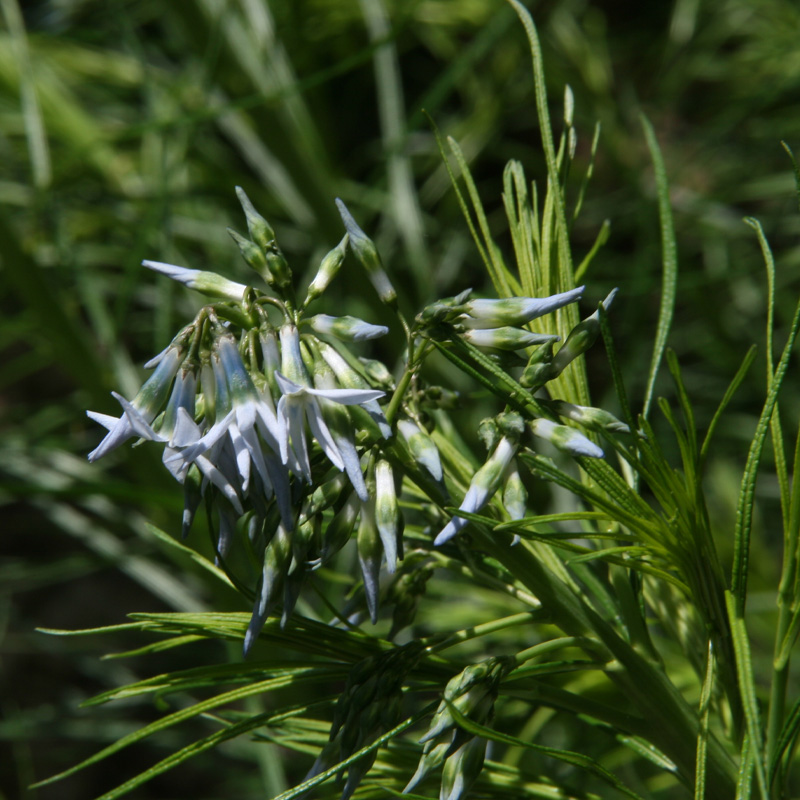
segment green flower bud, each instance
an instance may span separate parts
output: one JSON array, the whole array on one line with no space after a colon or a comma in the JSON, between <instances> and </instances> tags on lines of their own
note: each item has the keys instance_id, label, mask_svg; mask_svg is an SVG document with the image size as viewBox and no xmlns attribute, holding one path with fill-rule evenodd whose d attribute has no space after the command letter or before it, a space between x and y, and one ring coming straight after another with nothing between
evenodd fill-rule
<instances>
[{"instance_id":1,"label":"green flower bud","mask_svg":"<svg viewBox=\"0 0 800 800\"><path fill-rule=\"evenodd\" d=\"M503 492L503 505L512 520L519 520L525 517L527 510L527 503L528 495L519 473L517 466L516 460L512 460L507 470Z\"/></svg>"},{"instance_id":2,"label":"green flower bud","mask_svg":"<svg viewBox=\"0 0 800 800\"><path fill-rule=\"evenodd\" d=\"M547 343L541 347L534 350L528 361L527 365L520 378L520 384L527 388L538 388L556 376L551 364L553 357L553 347L552 343Z\"/></svg>"},{"instance_id":3,"label":"green flower bud","mask_svg":"<svg viewBox=\"0 0 800 800\"><path fill-rule=\"evenodd\" d=\"M308 288L304 306L321 296L327 288L338 272L344 260L349 240L349 234L345 234L340 243L323 258L318 271Z\"/></svg>"},{"instance_id":4,"label":"green flower bud","mask_svg":"<svg viewBox=\"0 0 800 800\"><path fill-rule=\"evenodd\" d=\"M360 509L361 503L356 493L352 492L342 507L334 516L324 531L321 551L323 562L326 561L342 548L350 539Z\"/></svg>"},{"instance_id":5,"label":"green flower bud","mask_svg":"<svg viewBox=\"0 0 800 800\"><path fill-rule=\"evenodd\" d=\"M257 212L245 192L241 187L237 186L235 190L245 215L251 239L265 252L275 241L275 235L274 231L264 217Z\"/></svg>"},{"instance_id":6,"label":"green flower bud","mask_svg":"<svg viewBox=\"0 0 800 800\"><path fill-rule=\"evenodd\" d=\"M247 239L231 228L227 228L227 231L236 243L246 263L270 285L273 281L273 277L269 272L266 259L263 250L251 241Z\"/></svg>"},{"instance_id":7,"label":"green flower bud","mask_svg":"<svg viewBox=\"0 0 800 800\"><path fill-rule=\"evenodd\" d=\"M270 277L267 282L272 286L276 286L280 289L288 289L291 285L292 277L292 273L286 258L275 243L271 247L265 251L265 257Z\"/></svg>"},{"instance_id":8,"label":"green flower bud","mask_svg":"<svg viewBox=\"0 0 800 800\"><path fill-rule=\"evenodd\" d=\"M430 741L426 742L423 748L423 753L418 763L417 769L411 779L403 790L404 794L411 792L431 771L437 768L442 764L451 745L450 740L441 742Z\"/></svg>"},{"instance_id":9,"label":"green flower bud","mask_svg":"<svg viewBox=\"0 0 800 800\"><path fill-rule=\"evenodd\" d=\"M532 346L559 341L561 337L554 335L533 333L524 329L504 326L490 329L468 329L462 334L465 339L475 346L492 348L504 350L516 350Z\"/></svg>"},{"instance_id":10,"label":"green flower bud","mask_svg":"<svg viewBox=\"0 0 800 800\"><path fill-rule=\"evenodd\" d=\"M439 452L432 438L411 419L400 419L397 424L399 432L405 441L415 462L422 465L438 483L443 479L443 472Z\"/></svg>"},{"instance_id":11,"label":"green flower bud","mask_svg":"<svg viewBox=\"0 0 800 800\"><path fill-rule=\"evenodd\" d=\"M480 774L484 765L487 744L486 740L480 737L472 737L446 759L443 769L439 800L460 800L469 789Z\"/></svg>"},{"instance_id":12,"label":"green flower bud","mask_svg":"<svg viewBox=\"0 0 800 800\"><path fill-rule=\"evenodd\" d=\"M236 187L236 192L246 217L250 237L261 250L266 264L265 280L271 285L284 289L291 285L291 271L287 262L276 242L274 231L264 217L257 212L244 191L241 187Z\"/></svg>"},{"instance_id":13,"label":"green flower bud","mask_svg":"<svg viewBox=\"0 0 800 800\"><path fill-rule=\"evenodd\" d=\"M376 488L375 511L375 520L386 557L388 573L394 573L397 562L402 522L397 499L392 468L388 461L381 459L377 461L375 473ZM402 559L402 551L399 555Z\"/></svg>"},{"instance_id":14,"label":"green flower bud","mask_svg":"<svg viewBox=\"0 0 800 800\"><path fill-rule=\"evenodd\" d=\"M390 281L383 268L380 257L373 242L358 225L343 202L337 197L336 204L346 229L350 237L350 246L356 257L365 269L372 284L382 301L389 306L395 307L397 302L396 293Z\"/></svg>"},{"instance_id":15,"label":"green flower bud","mask_svg":"<svg viewBox=\"0 0 800 800\"><path fill-rule=\"evenodd\" d=\"M571 331L564 344L555 355L552 362L553 373L558 376L566 367L572 361L587 350L593 345L600 333L599 310L582 321ZM614 289L602 303L605 310L609 309L618 290Z\"/></svg>"},{"instance_id":16,"label":"green flower bud","mask_svg":"<svg viewBox=\"0 0 800 800\"><path fill-rule=\"evenodd\" d=\"M404 628L412 623L427 583L434 571L433 567L425 565L414 566L409 570L398 576L390 587L388 599L394 605L392 619L392 626L388 638L392 639Z\"/></svg>"},{"instance_id":17,"label":"green flower bud","mask_svg":"<svg viewBox=\"0 0 800 800\"><path fill-rule=\"evenodd\" d=\"M359 357L359 361L362 365L368 377L373 384L378 387L391 392L395 387L395 381L393 376L386 366L379 360L362 357Z\"/></svg>"},{"instance_id":18,"label":"green flower bud","mask_svg":"<svg viewBox=\"0 0 800 800\"><path fill-rule=\"evenodd\" d=\"M467 311L465 303L471 293L472 289L467 289L454 297L442 299L437 301L423 309L416 317L416 322L425 328L445 322L454 322Z\"/></svg>"},{"instance_id":19,"label":"green flower bud","mask_svg":"<svg viewBox=\"0 0 800 800\"><path fill-rule=\"evenodd\" d=\"M561 400L557 400L552 402L552 408L559 416L568 418L592 430L607 433L631 433L628 425L622 422L605 410L596 408L576 405Z\"/></svg>"},{"instance_id":20,"label":"green flower bud","mask_svg":"<svg viewBox=\"0 0 800 800\"><path fill-rule=\"evenodd\" d=\"M379 599L379 576L383 550L380 536L375 521L375 501L371 499L366 503L362 504L361 515L357 535L357 545L359 561L363 578L368 609L373 624L377 623Z\"/></svg>"},{"instance_id":21,"label":"green flower bud","mask_svg":"<svg viewBox=\"0 0 800 800\"><path fill-rule=\"evenodd\" d=\"M265 548L260 592L253 609L253 614L245 636L244 645L244 655L247 655L259 633L273 606L282 587L292 556L292 537L281 523L277 528L271 540Z\"/></svg>"}]
</instances>

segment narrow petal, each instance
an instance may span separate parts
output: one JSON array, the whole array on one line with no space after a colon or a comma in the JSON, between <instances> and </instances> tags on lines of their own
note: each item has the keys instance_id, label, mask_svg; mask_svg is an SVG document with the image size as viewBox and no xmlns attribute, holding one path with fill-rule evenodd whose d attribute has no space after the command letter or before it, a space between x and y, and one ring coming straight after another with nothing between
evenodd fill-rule
<instances>
[{"instance_id":1,"label":"narrow petal","mask_svg":"<svg viewBox=\"0 0 800 800\"><path fill-rule=\"evenodd\" d=\"M234 487L217 467L213 463L203 455L197 457L194 461L203 474L211 483L217 487L240 515L244 513L241 503Z\"/></svg>"},{"instance_id":2,"label":"narrow petal","mask_svg":"<svg viewBox=\"0 0 800 800\"><path fill-rule=\"evenodd\" d=\"M315 438L330 461L340 470L344 470L344 463L334 440L322 415L319 405L316 400L310 399L305 407L307 420L310 428Z\"/></svg>"},{"instance_id":3,"label":"narrow petal","mask_svg":"<svg viewBox=\"0 0 800 800\"><path fill-rule=\"evenodd\" d=\"M114 429L121 418L92 411L87 411L86 413L88 417L97 422L110 431Z\"/></svg>"},{"instance_id":4,"label":"narrow petal","mask_svg":"<svg viewBox=\"0 0 800 800\"><path fill-rule=\"evenodd\" d=\"M306 388L305 392L312 395L322 397L344 405L355 405L377 400L385 395L385 392L376 390L350 389L318 389Z\"/></svg>"}]
</instances>

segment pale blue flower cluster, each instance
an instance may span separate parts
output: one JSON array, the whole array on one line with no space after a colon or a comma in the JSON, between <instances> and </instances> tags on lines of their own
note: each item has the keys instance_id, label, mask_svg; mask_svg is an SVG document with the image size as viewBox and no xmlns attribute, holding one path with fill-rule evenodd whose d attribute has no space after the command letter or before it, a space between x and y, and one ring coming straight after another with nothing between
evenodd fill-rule
<instances>
[{"instance_id":1,"label":"pale blue flower cluster","mask_svg":"<svg viewBox=\"0 0 800 800\"><path fill-rule=\"evenodd\" d=\"M274 232L240 192L253 242L236 234L235 239L248 263L257 269L274 294L268 295L213 273L150 261L143 265L215 298L148 366L156 369L131 401L114 392L122 410L119 418L91 411L87 414L107 429L107 435L88 456L94 462L132 438L163 444L163 463L186 490L182 533L187 534L203 496L209 497L216 514L218 560L223 564L241 519L254 545L265 544L264 568L245 649L249 648L283 589L285 616L296 601L297 581L290 580L335 552L350 535L356 519L335 520L321 536L317 519L326 507L343 510L351 493L368 512L355 505L356 513L378 515L377 534L392 570L401 549L396 495L391 465L368 456L376 440L366 441L347 409L358 407L374 424L378 440L390 437L391 429L378 402L386 393L370 385L368 373L348 349L349 345L385 335L389 329L350 316L306 315L307 304L321 295L341 265L348 245L348 236L325 258L302 306L294 305L290 270L274 240ZM375 577L370 610L377 614L377 580L373 558L367 571ZM319 488L332 497L317 498Z\"/></svg>"},{"instance_id":2,"label":"pale blue flower cluster","mask_svg":"<svg viewBox=\"0 0 800 800\"><path fill-rule=\"evenodd\" d=\"M337 201L347 233L323 259L302 303L296 303L291 269L276 242L273 230L238 189L251 238L231 233L246 262L269 288L261 291L212 273L148 260L143 265L213 298L148 366L155 370L131 401L114 392L122 410L118 417L91 411L87 414L109 431L88 457L93 462L133 438L163 445L163 464L184 487L183 535L187 535L203 497L216 531L218 561L228 570L227 555L236 536L248 536L250 549L264 548L251 622L245 638L245 653L251 648L269 614L282 599L284 622L296 603L305 575L355 537L369 615L377 621L381 570L393 573L403 556L403 520L399 503L404 480L419 483L444 508L454 487L443 468L425 410L426 402L438 407L453 400L443 388L416 386L408 398L383 363L357 357L352 345L385 335L389 328L352 317L307 312L308 307L323 295L350 249L364 268L382 302L397 311L397 298L375 247L341 202ZM556 335L535 333L522 326L578 300L584 291L580 287L543 298L472 299L470 290L426 307L410 327L401 315L410 351L426 339L458 341L470 352L528 360L521 381L534 390L557 375L596 338L599 324L597 313L579 324L555 353ZM556 421L560 417L594 430L620 432L627 427L601 410L544 400L553 418L524 418L515 411L505 412L485 426L488 459L473 475L458 511L476 514L501 490L504 512L513 520L526 515L527 495L516 458L524 433L544 439L572 456L600 458L603 450L577 430ZM469 523L456 513L433 538L434 546L445 545ZM391 424L379 402L388 391L393 392Z\"/></svg>"}]
</instances>

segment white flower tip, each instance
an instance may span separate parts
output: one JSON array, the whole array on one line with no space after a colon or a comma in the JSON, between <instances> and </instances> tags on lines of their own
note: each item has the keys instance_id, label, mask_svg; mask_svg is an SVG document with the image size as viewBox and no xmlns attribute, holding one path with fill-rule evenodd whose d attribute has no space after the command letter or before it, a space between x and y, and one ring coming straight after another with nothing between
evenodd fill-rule
<instances>
[{"instance_id":1,"label":"white flower tip","mask_svg":"<svg viewBox=\"0 0 800 800\"><path fill-rule=\"evenodd\" d=\"M604 458L604 451L598 446L585 437L577 438L569 442L566 446L573 455L595 458Z\"/></svg>"},{"instance_id":2,"label":"white flower tip","mask_svg":"<svg viewBox=\"0 0 800 800\"><path fill-rule=\"evenodd\" d=\"M436 537L434 540L434 546L440 546L446 543L456 536L463 527L467 524L467 520L455 516L442 530Z\"/></svg>"},{"instance_id":3,"label":"white flower tip","mask_svg":"<svg viewBox=\"0 0 800 800\"><path fill-rule=\"evenodd\" d=\"M142 265L149 269L155 271L182 282L191 279L200 271L161 262L147 260L143 260Z\"/></svg>"}]
</instances>

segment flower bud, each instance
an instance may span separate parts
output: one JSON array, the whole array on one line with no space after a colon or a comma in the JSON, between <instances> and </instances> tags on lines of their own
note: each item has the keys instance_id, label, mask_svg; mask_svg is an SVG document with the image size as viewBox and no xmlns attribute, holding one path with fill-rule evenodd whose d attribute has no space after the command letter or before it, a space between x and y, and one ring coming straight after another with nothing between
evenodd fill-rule
<instances>
[{"instance_id":1,"label":"flower bud","mask_svg":"<svg viewBox=\"0 0 800 800\"><path fill-rule=\"evenodd\" d=\"M471 738L446 759L443 769L439 800L460 800L469 789L480 774L484 764L487 745L487 741L481 737L476 736Z\"/></svg>"},{"instance_id":2,"label":"flower bud","mask_svg":"<svg viewBox=\"0 0 800 800\"><path fill-rule=\"evenodd\" d=\"M475 474L459 509L473 514L479 511L491 498L499 486L503 475L517 449L517 439L504 436L500 441L489 459ZM440 546L450 540L467 524L467 519L455 515L437 536L434 541L434 546Z\"/></svg>"},{"instance_id":3,"label":"flower bud","mask_svg":"<svg viewBox=\"0 0 800 800\"><path fill-rule=\"evenodd\" d=\"M321 550L321 554L323 562L327 561L349 541L361 506L361 502L356 493L352 492L342 507L328 524L324 532Z\"/></svg>"},{"instance_id":4,"label":"flower bud","mask_svg":"<svg viewBox=\"0 0 800 800\"><path fill-rule=\"evenodd\" d=\"M556 335L538 334L519 328L504 326L499 328L481 329L469 329L463 333L463 338L478 347L486 347L504 350L516 350L532 346L559 341L560 337Z\"/></svg>"},{"instance_id":5,"label":"flower bud","mask_svg":"<svg viewBox=\"0 0 800 800\"><path fill-rule=\"evenodd\" d=\"M466 328L490 328L502 326L519 326L578 300L581 296L585 287L581 286L569 291L543 298L478 299L469 301L464 305L468 316L458 319Z\"/></svg>"},{"instance_id":6,"label":"flower bud","mask_svg":"<svg viewBox=\"0 0 800 800\"><path fill-rule=\"evenodd\" d=\"M456 296L439 300L425 307L416 317L416 321L422 325L427 326L435 325L444 322L454 322L468 310L464 304L471 293L472 289L467 289Z\"/></svg>"},{"instance_id":7,"label":"flower bud","mask_svg":"<svg viewBox=\"0 0 800 800\"><path fill-rule=\"evenodd\" d=\"M512 460L506 472L505 482L503 490L503 505L512 520L518 520L522 519L526 516L527 508L527 493L518 470L516 460Z\"/></svg>"},{"instance_id":8,"label":"flower bud","mask_svg":"<svg viewBox=\"0 0 800 800\"><path fill-rule=\"evenodd\" d=\"M213 272L190 269L155 261L146 260L141 263L147 268L165 275L197 291L212 297L230 300L241 303L243 299L246 286L229 280Z\"/></svg>"},{"instance_id":9,"label":"flower bud","mask_svg":"<svg viewBox=\"0 0 800 800\"><path fill-rule=\"evenodd\" d=\"M392 639L404 628L411 624L416 616L416 612L428 581L432 576L434 571L433 567L426 565L413 565L397 577L390 587L389 592L389 600L394 606L392 614L392 624L388 639ZM404 563L408 563L408 557Z\"/></svg>"},{"instance_id":10,"label":"flower bud","mask_svg":"<svg viewBox=\"0 0 800 800\"><path fill-rule=\"evenodd\" d=\"M256 210L243 189L237 185L236 193L246 217L249 232L252 239L262 250L266 251L275 241L275 235L274 231L264 217L259 214Z\"/></svg>"},{"instance_id":11,"label":"flower bud","mask_svg":"<svg viewBox=\"0 0 800 800\"><path fill-rule=\"evenodd\" d=\"M396 384L393 376L384 363L378 360L363 357L359 357L359 361L363 367L369 379L376 385L383 389L390 391L394 390Z\"/></svg>"},{"instance_id":12,"label":"flower bud","mask_svg":"<svg viewBox=\"0 0 800 800\"><path fill-rule=\"evenodd\" d=\"M236 243L246 263L270 285L273 281L273 277L269 271L264 253L264 251L251 241L247 239L231 228L227 228L227 231Z\"/></svg>"},{"instance_id":13,"label":"flower bud","mask_svg":"<svg viewBox=\"0 0 800 800\"><path fill-rule=\"evenodd\" d=\"M265 549L260 592L255 603L252 616L244 639L244 653L246 657L272 609L284 580L292 555L292 545L291 536L281 523L279 524L272 538Z\"/></svg>"},{"instance_id":14,"label":"flower bud","mask_svg":"<svg viewBox=\"0 0 800 800\"><path fill-rule=\"evenodd\" d=\"M344 260L349 240L349 234L346 233L338 245L323 258L317 273L308 288L304 306L308 304L322 295L338 272Z\"/></svg>"},{"instance_id":15,"label":"flower bud","mask_svg":"<svg viewBox=\"0 0 800 800\"><path fill-rule=\"evenodd\" d=\"M548 441L560 450L574 456L583 456L597 458L604 458L604 453L599 447L573 428L555 423L543 418L537 418L529 423L530 429L534 435Z\"/></svg>"},{"instance_id":16,"label":"flower bud","mask_svg":"<svg viewBox=\"0 0 800 800\"><path fill-rule=\"evenodd\" d=\"M350 246L356 257L365 269L371 282L383 303L395 307L397 300L396 293L390 281L383 268L380 257L373 242L358 225L341 199L337 198L336 204L350 239Z\"/></svg>"},{"instance_id":17,"label":"flower bud","mask_svg":"<svg viewBox=\"0 0 800 800\"><path fill-rule=\"evenodd\" d=\"M381 459L376 464L375 478L376 482L375 520L386 557L388 573L395 573L401 530L401 517L397 500L392 468L388 461Z\"/></svg>"},{"instance_id":18,"label":"flower bud","mask_svg":"<svg viewBox=\"0 0 800 800\"><path fill-rule=\"evenodd\" d=\"M559 416L568 418L592 430L607 433L630 433L630 427L605 410L597 408L576 405L561 400L557 400L552 402L552 408Z\"/></svg>"},{"instance_id":19,"label":"flower bud","mask_svg":"<svg viewBox=\"0 0 800 800\"><path fill-rule=\"evenodd\" d=\"M358 556L363 578L367 604L371 620L375 625L378 617L379 589L379 578L381 562L383 551L381 539L375 520L375 500L370 500L362 505L361 514L357 535L357 542Z\"/></svg>"},{"instance_id":20,"label":"flower bud","mask_svg":"<svg viewBox=\"0 0 800 800\"><path fill-rule=\"evenodd\" d=\"M552 367L555 375L559 375L566 367L572 361L587 350L593 345L600 333L599 310L582 321L571 331L564 344L555 355L552 362ZM614 289L602 303L604 309L608 311L618 290Z\"/></svg>"},{"instance_id":21,"label":"flower bud","mask_svg":"<svg viewBox=\"0 0 800 800\"><path fill-rule=\"evenodd\" d=\"M437 482L441 482L443 478L443 472L439 452L432 438L411 419L400 419L397 424L399 432L405 441L413 458L417 463L422 465Z\"/></svg>"},{"instance_id":22,"label":"flower bud","mask_svg":"<svg viewBox=\"0 0 800 800\"><path fill-rule=\"evenodd\" d=\"M333 371L337 380L342 387L352 389L366 389L370 388L361 375L353 369L341 355L332 347L326 343L319 341L318 346L320 354ZM372 420L378 427L380 434L387 439L391 437L392 431L376 399L361 404Z\"/></svg>"},{"instance_id":23,"label":"flower bud","mask_svg":"<svg viewBox=\"0 0 800 800\"><path fill-rule=\"evenodd\" d=\"M304 319L314 331L323 335L328 334L344 341L354 342L368 340L380 337L388 333L389 327L371 324L352 316L344 316L338 317L325 314L320 314Z\"/></svg>"},{"instance_id":24,"label":"flower bud","mask_svg":"<svg viewBox=\"0 0 800 800\"><path fill-rule=\"evenodd\" d=\"M292 276L288 263L277 245L274 231L265 218L258 213L241 187L236 187L236 192L245 214L251 239L260 248L266 262L266 272L263 277L271 285L284 289L290 286Z\"/></svg>"}]
</instances>

